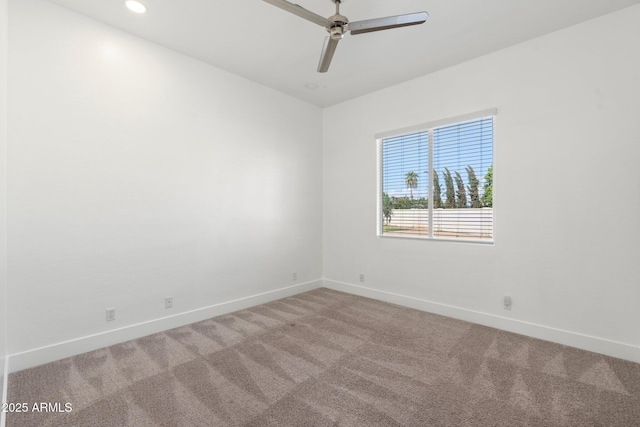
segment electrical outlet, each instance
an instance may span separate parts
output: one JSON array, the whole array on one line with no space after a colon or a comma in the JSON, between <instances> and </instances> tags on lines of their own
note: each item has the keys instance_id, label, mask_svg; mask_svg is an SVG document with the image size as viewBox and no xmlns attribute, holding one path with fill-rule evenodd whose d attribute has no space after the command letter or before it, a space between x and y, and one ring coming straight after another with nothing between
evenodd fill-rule
<instances>
[{"instance_id":1,"label":"electrical outlet","mask_svg":"<svg viewBox=\"0 0 640 427\"><path fill-rule=\"evenodd\" d=\"M360 274L359 279L360 277L360 282L365 282L365 276L364 274Z\"/></svg>"},{"instance_id":2,"label":"electrical outlet","mask_svg":"<svg viewBox=\"0 0 640 427\"><path fill-rule=\"evenodd\" d=\"M512 300L510 296L504 296L504 301L503 299L504 305L504 309L510 311L512 308Z\"/></svg>"},{"instance_id":3,"label":"electrical outlet","mask_svg":"<svg viewBox=\"0 0 640 427\"><path fill-rule=\"evenodd\" d=\"M165 300L165 308L168 309L173 308L173 297L166 297Z\"/></svg>"},{"instance_id":4,"label":"electrical outlet","mask_svg":"<svg viewBox=\"0 0 640 427\"><path fill-rule=\"evenodd\" d=\"M109 308L111 309L107 309L105 313L107 322L114 321L115 319L115 308Z\"/></svg>"},{"instance_id":5,"label":"electrical outlet","mask_svg":"<svg viewBox=\"0 0 640 427\"><path fill-rule=\"evenodd\" d=\"M296 281L298 276L297 277L297 272L293 272L292 275L292 280L295 281Z\"/></svg>"}]
</instances>

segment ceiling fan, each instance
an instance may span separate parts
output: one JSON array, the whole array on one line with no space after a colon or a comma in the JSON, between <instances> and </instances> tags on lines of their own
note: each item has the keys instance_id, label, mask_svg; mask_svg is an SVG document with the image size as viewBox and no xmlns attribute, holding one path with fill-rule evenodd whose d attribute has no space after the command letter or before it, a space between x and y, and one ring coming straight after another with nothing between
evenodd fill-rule
<instances>
[{"instance_id":1,"label":"ceiling fan","mask_svg":"<svg viewBox=\"0 0 640 427\"><path fill-rule=\"evenodd\" d=\"M325 40L318 67L318 72L323 73L328 71L333 56L339 41L348 31L353 35L407 26L422 24L427 20L428 16L427 12L420 12L402 15L385 17L353 22L349 22L348 18L340 14L340 4L346 0L331 0L336 6L336 13L327 19L298 5L285 0L264 0L264 1L321 26L325 27L329 34Z\"/></svg>"}]
</instances>

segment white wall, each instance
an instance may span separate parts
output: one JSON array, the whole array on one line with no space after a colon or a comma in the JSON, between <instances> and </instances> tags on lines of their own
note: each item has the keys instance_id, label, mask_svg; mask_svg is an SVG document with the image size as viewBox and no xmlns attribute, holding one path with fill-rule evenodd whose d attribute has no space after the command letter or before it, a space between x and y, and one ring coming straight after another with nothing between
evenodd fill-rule
<instances>
[{"instance_id":1,"label":"white wall","mask_svg":"<svg viewBox=\"0 0 640 427\"><path fill-rule=\"evenodd\" d=\"M640 288L639 283L640 199L638 189L640 178L640 55L640 5L476 59L440 72L325 109L324 114L324 276L328 286L381 298L634 360L640 361ZM376 167L374 134L497 107L495 154L495 246L409 240L376 237ZM503 311L502 300L505 293L513 297L513 311ZM366 282L359 283L359 273L365 274Z\"/></svg>"},{"instance_id":2,"label":"white wall","mask_svg":"<svg viewBox=\"0 0 640 427\"><path fill-rule=\"evenodd\" d=\"M39 355L18 368L45 362L65 354L37 349L168 316L321 279L322 240L321 159L322 111L318 108L40 0L10 0L9 39L8 240L9 354L35 351ZM116 307L116 322L105 323L105 308ZM174 296L174 308L170 311L164 308L164 296Z\"/></svg>"},{"instance_id":3,"label":"white wall","mask_svg":"<svg viewBox=\"0 0 640 427\"><path fill-rule=\"evenodd\" d=\"M6 247L6 197L7 193L6 180L7 124L7 70L8 60L7 37L7 19L8 5L7 0L0 0L0 402L5 402L4 389L6 350L6 262L7 258ZM0 425L2 425L4 417L4 412L1 416Z\"/></svg>"}]
</instances>

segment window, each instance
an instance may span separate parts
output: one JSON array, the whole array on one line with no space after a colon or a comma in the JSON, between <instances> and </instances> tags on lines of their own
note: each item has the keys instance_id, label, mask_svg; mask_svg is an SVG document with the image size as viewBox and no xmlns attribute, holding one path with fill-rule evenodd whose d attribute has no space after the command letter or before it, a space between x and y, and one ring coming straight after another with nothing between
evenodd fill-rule
<instances>
[{"instance_id":1,"label":"window","mask_svg":"<svg viewBox=\"0 0 640 427\"><path fill-rule=\"evenodd\" d=\"M471 115L388 133L377 136L379 147L379 236L410 237L446 240L459 240L486 243L493 243L493 134L495 109Z\"/></svg>"}]
</instances>

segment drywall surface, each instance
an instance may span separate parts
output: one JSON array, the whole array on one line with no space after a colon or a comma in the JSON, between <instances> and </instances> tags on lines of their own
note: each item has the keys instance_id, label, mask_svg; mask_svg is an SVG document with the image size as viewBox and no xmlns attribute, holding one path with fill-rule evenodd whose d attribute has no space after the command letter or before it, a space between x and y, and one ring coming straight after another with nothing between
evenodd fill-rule
<instances>
[{"instance_id":1,"label":"drywall surface","mask_svg":"<svg viewBox=\"0 0 640 427\"><path fill-rule=\"evenodd\" d=\"M324 109L323 181L324 201L324 278L338 288L371 291L368 295L400 295L463 313L473 313L493 319L490 323L524 333L528 328L517 326L531 324L580 336L592 337L590 350L613 353L606 346L618 347L620 356L635 354L640 362L640 289L639 282L640 198L638 194L640 146L640 56L634 54L640 47L640 6L635 6L358 99ZM376 237L376 146L374 134L497 107L494 174L495 242L493 246ZM504 294L513 297L512 312L501 308ZM359 282L359 274L365 274L365 283Z\"/></svg>"},{"instance_id":2,"label":"drywall surface","mask_svg":"<svg viewBox=\"0 0 640 427\"><path fill-rule=\"evenodd\" d=\"M321 109L96 22L49 3L37 0L9 1L9 148L8 189L9 353L14 354L281 289L321 278L321 197ZM105 309L116 308L116 321L105 322ZM173 297L174 308L165 310L165 297Z\"/></svg>"},{"instance_id":3,"label":"drywall surface","mask_svg":"<svg viewBox=\"0 0 640 427\"><path fill-rule=\"evenodd\" d=\"M7 194L6 175L7 129L7 68L8 62L7 33L7 19L8 5L7 0L0 0L0 402L5 402L4 389L4 382L6 351L6 293L7 277L6 264L7 258L6 243L6 198ZM3 420L0 420L0 425L2 425ZM4 413L0 415L4 419Z\"/></svg>"}]
</instances>

